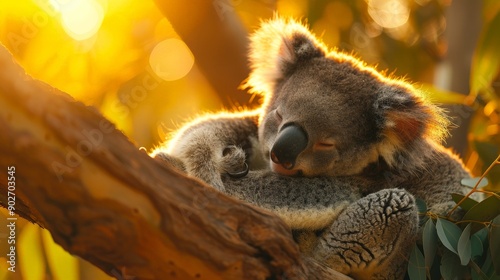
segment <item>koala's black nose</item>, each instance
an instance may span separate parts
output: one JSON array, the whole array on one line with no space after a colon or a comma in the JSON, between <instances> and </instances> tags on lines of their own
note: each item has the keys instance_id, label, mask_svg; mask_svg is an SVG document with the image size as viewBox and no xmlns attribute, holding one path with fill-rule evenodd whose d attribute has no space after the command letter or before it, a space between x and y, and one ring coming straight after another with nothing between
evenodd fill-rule
<instances>
[{"instance_id":1,"label":"koala's black nose","mask_svg":"<svg viewBox=\"0 0 500 280\"><path fill-rule=\"evenodd\" d=\"M283 128L280 133L279 133L271 150L271 159L274 163L281 164L284 168L288 169L292 169L294 167L297 156L307 147L308 142L308 138L306 132L300 127L294 124L292 124Z\"/></svg>"}]
</instances>

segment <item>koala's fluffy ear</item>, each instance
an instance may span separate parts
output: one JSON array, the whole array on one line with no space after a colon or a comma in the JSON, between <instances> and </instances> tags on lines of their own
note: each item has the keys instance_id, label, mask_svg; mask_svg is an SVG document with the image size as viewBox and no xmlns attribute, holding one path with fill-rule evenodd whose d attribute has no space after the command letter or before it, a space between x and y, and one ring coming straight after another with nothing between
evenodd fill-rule
<instances>
[{"instance_id":1,"label":"koala's fluffy ear","mask_svg":"<svg viewBox=\"0 0 500 280\"><path fill-rule=\"evenodd\" d=\"M431 139L439 142L446 135L448 122L440 108L427 102L420 96L416 94L416 89L408 85L386 84L381 87L374 108L379 120L379 124L383 139L380 149L380 153L391 166L396 151L403 151L413 149L422 140L427 139Z\"/></svg>"},{"instance_id":2,"label":"koala's fluffy ear","mask_svg":"<svg viewBox=\"0 0 500 280\"><path fill-rule=\"evenodd\" d=\"M267 93L272 92L276 83L280 80L286 77L287 73L300 61L309 59L315 57L324 56L327 52L327 48L315 38L305 26L298 22L288 18L288 20L276 17L272 20L262 23L261 27L250 37L251 42L249 55L251 70L250 76L244 86L250 88L250 91L257 93Z\"/></svg>"}]
</instances>

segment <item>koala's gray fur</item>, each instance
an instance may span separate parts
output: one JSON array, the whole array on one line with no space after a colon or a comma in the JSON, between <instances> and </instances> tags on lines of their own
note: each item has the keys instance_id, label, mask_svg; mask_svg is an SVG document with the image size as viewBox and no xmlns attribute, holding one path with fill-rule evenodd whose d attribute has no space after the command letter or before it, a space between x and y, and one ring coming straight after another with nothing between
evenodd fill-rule
<instances>
[{"instance_id":1,"label":"koala's gray fur","mask_svg":"<svg viewBox=\"0 0 500 280\"><path fill-rule=\"evenodd\" d=\"M439 144L447 123L440 110L424 100L412 86L400 80L386 77L351 56L335 51L330 51L301 24L294 21L277 18L266 23L252 36L250 59L252 71L246 85L252 91L264 95L265 101L261 109L253 112L227 113L206 116L182 128L170 142L158 148L152 155L171 164L223 192L276 213L291 227L295 238L304 253L339 271L359 279L400 279L404 277L409 251L417 236L418 220L415 197L423 199L431 211L443 215L454 205L450 193L468 193L460 183L461 179L471 177L460 161Z\"/></svg>"}]
</instances>

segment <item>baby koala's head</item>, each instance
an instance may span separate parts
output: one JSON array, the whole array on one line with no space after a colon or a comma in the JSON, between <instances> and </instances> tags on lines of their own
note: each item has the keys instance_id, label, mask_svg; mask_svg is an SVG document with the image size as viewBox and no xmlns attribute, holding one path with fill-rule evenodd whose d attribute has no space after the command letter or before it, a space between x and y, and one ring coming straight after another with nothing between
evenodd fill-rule
<instances>
[{"instance_id":1,"label":"baby koala's head","mask_svg":"<svg viewBox=\"0 0 500 280\"><path fill-rule=\"evenodd\" d=\"M338 176L360 174L371 164L383 160L388 167L393 166L398 153L408 151L414 146L429 139L439 140L445 132L446 121L438 108L424 101L412 86L400 80L388 78L352 56L336 51L330 51L301 24L295 21L277 18L262 24L261 28L252 35L250 58L252 71L246 85L253 91L265 95L265 101L259 127L259 135L264 155L269 158L272 170L285 175L325 176Z\"/></svg>"}]
</instances>

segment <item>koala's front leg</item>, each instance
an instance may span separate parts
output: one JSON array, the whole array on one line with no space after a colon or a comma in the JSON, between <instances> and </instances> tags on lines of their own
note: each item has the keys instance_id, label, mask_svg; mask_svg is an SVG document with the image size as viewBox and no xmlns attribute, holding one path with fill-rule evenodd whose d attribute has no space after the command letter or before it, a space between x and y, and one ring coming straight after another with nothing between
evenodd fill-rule
<instances>
[{"instance_id":1,"label":"koala's front leg","mask_svg":"<svg viewBox=\"0 0 500 280\"><path fill-rule=\"evenodd\" d=\"M161 146L152 153L152 157L168 162L174 166L192 176L202 180L219 190L224 192L224 186L221 180L221 174L229 174L235 176L244 176L248 170L248 162L251 158L260 154L260 151L254 147L257 142L257 114L238 115L214 115L195 122L186 126L180 131L176 135L170 142Z\"/></svg>"},{"instance_id":2,"label":"koala's front leg","mask_svg":"<svg viewBox=\"0 0 500 280\"><path fill-rule=\"evenodd\" d=\"M313 257L320 261L325 262L334 269L358 279L404 279L409 250L417 235L418 225L418 213L415 202L414 197L406 191L401 189L385 189L369 195L348 206L335 221L332 225L321 237L317 248L313 253Z\"/></svg>"},{"instance_id":3,"label":"koala's front leg","mask_svg":"<svg viewBox=\"0 0 500 280\"><path fill-rule=\"evenodd\" d=\"M317 230L323 229L332 223L335 219L347 206L360 198L359 186L367 183L362 178L348 177L292 177L280 175L269 170L251 170L247 176L237 179L226 176L222 177L226 193L239 199L269 210L273 212L285 221L292 229Z\"/></svg>"}]
</instances>

